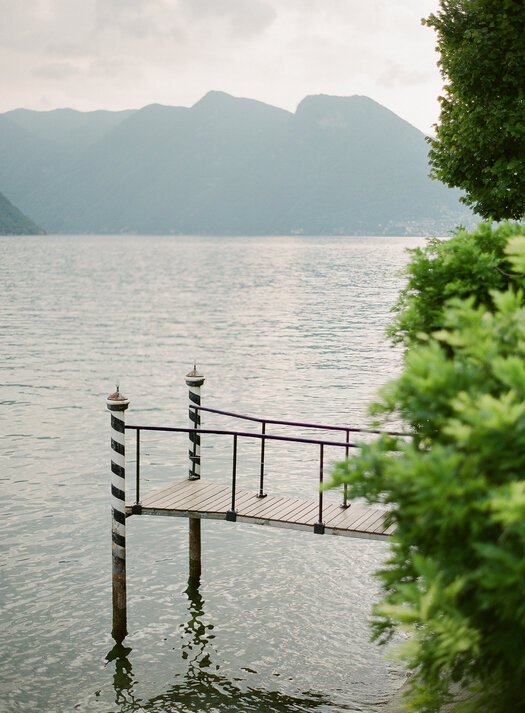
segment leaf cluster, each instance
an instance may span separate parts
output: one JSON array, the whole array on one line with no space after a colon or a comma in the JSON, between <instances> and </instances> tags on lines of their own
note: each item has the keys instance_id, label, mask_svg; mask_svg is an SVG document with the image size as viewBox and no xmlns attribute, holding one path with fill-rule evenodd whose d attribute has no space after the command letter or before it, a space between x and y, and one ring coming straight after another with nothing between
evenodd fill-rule
<instances>
[{"instance_id":1,"label":"leaf cluster","mask_svg":"<svg viewBox=\"0 0 525 713\"><path fill-rule=\"evenodd\" d=\"M441 112L435 138L429 138L431 175L449 185L465 189L466 195L462 200L484 218L497 220L522 218L525 214L525 95L525 4L520 0L440 0L441 11L421 21L436 30L438 39L439 65L445 82L443 94L440 98Z\"/></svg>"},{"instance_id":2,"label":"leaf cluster","mask_svg":"<svg viewBox=\"0 0 525 713\"><path fill-rule=\"evenodd\" d=\"M484 306L491 309L493 305L491 291L504 289L515 280L508 257L505 253L505 247L509 238L524 231L524 227L518 223L505 222L495 227L488 223L480 223L477 230L469 233L461 229L449 240L430 239L425 248L411 250L411 259L405 270L406 286L400 293L394 309L396 315L388 330L389 336L396 342L402 342L407 348L427 339L428 334L444 326L444 304L453 297L465 298L472 297L476 306Z\"/></svg>"},{"instance_id":3,"label":"leaf cluster","mask_svg":"<svg viewBox=\"0 0 525 713\"><path fill-rule=\"evenodd\" d=\"M363 447L360 455L336 466L331 485L347 482L350 496L387 505L387 523L395 525L389 559L378 573L384 596L375 609L374 636L381 644L390 640L397 631L409 632L401 652L413 674L408 705L419 713L431 713L451 698L451 687L454 681L476 696L463 704L466 710L485 710L494 713L519 713L525 709L525 489L525 236L507 237L500 256L509 272L503 289L472 290L458 297L457 287L441 290L440 330L427 329L426 338L406 352L403 374L384 388L372 410L380 422L400 414L415 435L409 440L387 436ZM472 236L464 236L462 241L449 241L447 257L462 262ZM482 251L470 266L477 275L487 269L487 256ZM433 254L435 243L429 248L436 261L445 257Z\"/></svg>"}]
</instances>

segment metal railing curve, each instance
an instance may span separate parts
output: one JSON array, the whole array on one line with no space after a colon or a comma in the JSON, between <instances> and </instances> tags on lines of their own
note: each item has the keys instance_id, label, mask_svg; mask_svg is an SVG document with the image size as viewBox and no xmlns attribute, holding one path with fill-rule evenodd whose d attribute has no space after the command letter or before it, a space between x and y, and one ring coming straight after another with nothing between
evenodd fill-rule
<instances>
[{"instance_id":1,"label":"metal railing curve","mask_svg":"<svg viewBox=\"0 0 525 713\"><path fill-rule=\"evenodd\" d=\"M202 406L190 403L189 408L198 411L204 411L243 420L247 420L253 422L296 427L311 429L342 431L350 433L363 433L381 435L389 435L396 436L409 437L413 434L396 431L383 430L344 426L325 425L274 419L263 417L250 416Z\"/></svg>"}]
</instances>

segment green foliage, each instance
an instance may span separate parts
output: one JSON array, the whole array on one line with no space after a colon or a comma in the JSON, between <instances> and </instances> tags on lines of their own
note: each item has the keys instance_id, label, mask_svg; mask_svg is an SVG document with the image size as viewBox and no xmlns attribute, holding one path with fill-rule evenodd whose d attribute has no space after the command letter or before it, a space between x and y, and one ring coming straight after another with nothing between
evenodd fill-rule
<instances>
[{"instance_id":1,"label":"green foliage","mask_svg":"<svg viewBox=\"0 0 525 713\"><path fill-rule=\"evenodd\" d=\"M525 232L525 226L506 222L493 229L489 223L480 224L477 230L470 233L460 230L449 240L431 239L425 249L411 250L412 258L406 269L407 285L401 292L395 307L396 317L389 329L390 336L397 342L402 342L408 347L426 339L428 334L444 325L444 303L453 296L463 298L472 296L476 305L492 306L491 290L501 290L514 281L509 260L504 251L509 237Z\"/></svg>"},{"instance_id":2,"label":"green foliage","mask_svg":"<svg viewBox=\"0 0 525 713\"><path fill-rule=\"evenodd\" d=\"M423 23L434 28L438 37L439 64L445 83L443 95L440 99L441 113L436 138L429 138L432 175L450 186L460 187L466 191L464 202L485 218L500 220L507 218L520 219L525 215L525 150L524 146L525 114L524 88L525 70L525 5L522 0L440 0L441 11L428 17Z\"/></svg>"},{"instance_id":3,"label":"green foliage","mask_svg":"<svg viewBox=\"0 0 525 713\"><path fill-rule=\"evenodd\" d=\"M400 414L413 433L412 439L385 437L364 447L358 456L336 466L331 485L348 482L350 497L363 497L369 502L388 505L387 522L396 526L388 560L378 573L383 588L383 600L375 607L374 636L381 644L389 641L398 630L409 633L400 651L412 673L408 705L416 713L431 713L451 698L450 687L455 682L476 695L460 710L517 713L525 710L525 487L525 236L508 237L517 230L505 226L507 247L499 235L494 253L479 249L481 244L492 244L486 225L473 235L430 246L427 254L420 250L413 268L422 287L425 281L419 271L425 259L430 281L437 261L441 287L439 296L433 295L433 316L423 323L427 338L406 352L403 374L384 388L372 410L380 423ZM470 254L475 287L459 291L453 269L445 282L445 266L459 264ZM406 333L414 334L421 326L420 310L416 310L418 296L410 305L417 325L412 329L406 316ZM504 289L491 289L500 273L492 268L505 262ZM479 279L486 279L487 294L483 296ZM435 322L442 328L433 332Z\"/></svg>"}]
</instances>

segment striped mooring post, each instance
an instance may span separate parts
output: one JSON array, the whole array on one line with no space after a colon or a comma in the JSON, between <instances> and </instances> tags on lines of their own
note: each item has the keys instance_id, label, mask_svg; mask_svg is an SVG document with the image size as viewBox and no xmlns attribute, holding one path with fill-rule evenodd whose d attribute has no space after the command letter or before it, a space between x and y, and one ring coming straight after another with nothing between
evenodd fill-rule
<instances>
[{"instance_id":1,"label":"striped mooring post","mask_svg":"<svg viewBox=\"0 0 525 713\"><path fill-rule=\"evenodd\" d=\"M197 518L189 518L189 575L190 583L197 586L201 575L201 521ZM198 373L195 364L193 370L186 375L185 379L189 389L189 410L190 428L200 429L201 422L200 411L191 408L191 403L200 406L201 402L201 387L205 381L204 376ZM201 472L201 450L200 433L189 432L189 480L200 480Z\"/></svg>"},{"instance_id":2,"label":"striped mooring post","mask_svg":"<svg viewBox=\"0 0 525 713\"><path fill-rule=\"evenodd\" d=\"M120 645L127 633L126 582L125 497L125 412L129 404L129 399L122 395L118 385L116 391L108 397L106 401L107 407L111 414L111 479L112 513L112 581L113 623L112 636Z\"/></svg>"},{"instance_id":3,"label":"striped mooring post","mask_svg":"<svg viewBox=\"0 0 525 713\"><path fill-rule=\"evenodd\" d=\"M198 373L195 364L193 370L186 375L185 379L189 389L189 400L190 404L189 409L190 428L200 429L201 421L200 411L191 408L192 403L198 406L201 406L201 387L205 381L204 376ZM201 471L201 461L200 434L189 432L189 458L190 462L189 473L189 479L193 480L200 479Z\"/></svg>"}]
</instances>

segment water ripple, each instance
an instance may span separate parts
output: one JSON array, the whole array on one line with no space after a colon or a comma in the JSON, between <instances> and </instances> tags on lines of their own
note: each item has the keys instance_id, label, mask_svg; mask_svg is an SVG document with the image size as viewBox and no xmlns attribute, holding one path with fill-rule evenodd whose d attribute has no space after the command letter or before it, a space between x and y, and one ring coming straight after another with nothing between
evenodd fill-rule
<instances>
[{"instance_id":1,"label":"water ripple","mask_svg":"<svg viewBox=\"0 0 525 713\"><path fill-rule=\"evenodd\" d=\"M318 538L303 533L208 521L203 523L203 581L199 592L187 588L187 523L171 518L131 518L128 527L129 634L125 647L115 648L110 636L110 582L109 435L105 399L117 380L131 399L130 422L186 424L187 416L185 374L196 359L206 376L204 399L211 405L275 418L364 425L367 405L377 388L397 372L401 355L384 339L384 328L401 282L397 273L406 260L405 249L422 241L391 238L213 238L20 236L0 239L3 251L0 309L5 355L0 362L2 432L4 436L0 530L2 554L0 650L2 654L0 710L12 713L123 713L127 711L237 711L241 713L384 710L385 696L400 685L401 674L369 640L367 618L378 587L372 574L385 554L384 543ZM267 444L268 487L272 492L316 497L316 452ZM153 488L186 471L187 445L185 437L143 434L143 488ZM203 443L203 477L219 482L230 469L231 442L212 437ZM257 447L243 443L240 453L242 487L257 487ZM205 425L224 424L220 418L206 413Z\"/></svg>"}]
</instances>

